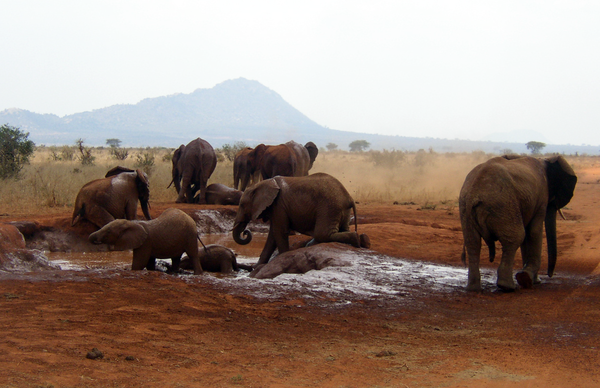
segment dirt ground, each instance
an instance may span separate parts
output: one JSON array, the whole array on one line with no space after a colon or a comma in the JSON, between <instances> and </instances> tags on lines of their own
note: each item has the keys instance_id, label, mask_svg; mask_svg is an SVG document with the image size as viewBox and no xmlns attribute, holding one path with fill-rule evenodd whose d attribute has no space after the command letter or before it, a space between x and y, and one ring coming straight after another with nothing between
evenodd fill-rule
<instances>
[{"instance_id":1,"label":"dirt ground","mask_svg":"<svg viewBox=\"0 0 600 388\"><path fill-rule=\"evenodd\" d=\"M367 298L340 305L326 296L316 298L293 292L270 298L258 298L218 287L198 276L194 279L157 272L105 271L52 271L41 278L11 276L0 279L0 387L201 387L210 386L285 387L290 386L345 387L600 387L600 253L600 209L596 203L600 195L600 170L578 171L579 181L574 198L564 212L567 220L558 220L559 257L554 278L541 277L543 283L532 289L503 294L488 285L481 294L460 290L437 292L417 287L405 295ZM370 235L373 250L390 256L460 266L462 238L457 208L420 209L415 205L376 205L359 203L359 230ZM31 215L25 219L69 229L70 214L54 218ZM153 217L174 203L152 205ZM103 358L85 358L94 347L103 352ZM3 216L0 221L15 221L9 216ZM484 265L495 269L498 262Z\"/></svg>"}]
</instances>

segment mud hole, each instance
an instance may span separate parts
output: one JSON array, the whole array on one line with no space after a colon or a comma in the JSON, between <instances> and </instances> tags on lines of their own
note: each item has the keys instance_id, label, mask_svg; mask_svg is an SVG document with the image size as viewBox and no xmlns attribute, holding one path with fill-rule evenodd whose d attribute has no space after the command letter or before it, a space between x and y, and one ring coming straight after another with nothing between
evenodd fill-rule
<instances>
[{"instance_id":1,"label":"mud hole","mask_svg":"<svg viewBox=\"0 0 600 388\"><path fill-rule=\"evenodd\" d=\"M250 279L245 272L232 275L174 276L158 271L129 271L127 255L114 252L89 252L85 239L91 230L70 227L70 216L32 216L21 219L2 218L3 222L23 222L35 226L27 235L27 248L47 251L52 260L80 261L77 268L0 274L0 386L88 387L273 386L352 387L591 387L600 385L600 286L598 249L600 212L595 204L600 185L581 184L558 227L559 255L555 277L541 276L543 283L533 289L499 294L494 288L496 264L484 262L484 293L465 293L466 270L459 261L462 241L458 213L443 209L419 210L414 205L359 205L359 230L371 236L372 250L340 250L335 253L348 264L300 274L285 274L270 280ZM199 227L211 235L208 242L228 245L229 218L235 207L176 205L196 217ZM233 245L240 261L252 262L262 247L245 248ZM175 204L152 203L153 218ZM96 347L104 356L93 360L85 357ZM101 258L98 262L81 258L89 254ZM256 232L266 231L265 226L256 225Z\"/></svg>"}]
</instances>

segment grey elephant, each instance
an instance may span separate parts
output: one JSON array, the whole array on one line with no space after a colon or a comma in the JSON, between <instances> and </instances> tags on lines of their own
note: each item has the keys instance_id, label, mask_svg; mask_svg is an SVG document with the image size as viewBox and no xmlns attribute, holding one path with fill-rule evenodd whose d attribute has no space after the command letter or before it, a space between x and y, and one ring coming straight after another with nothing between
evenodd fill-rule
<instances>
[{"instance_id":1,"label":"grey elephant","mask_svg":"<svg viewBox=\"0 0 600 388\"><path fill-rule=\"evenodd\" d=\"M230 248L215 244L211 244L199 249L199 255L201 264L204 271L211 272L230 273L243 269L248 271L252 271L252 266L237 263L236 255ZM189 269L193 268L190 258L184 258L181 262L180 269Z\"/></svg>"},{"instance_id":2,"label":"grey elephant","mask_svg":"<svg viewBox=\"0 0 600 388\"><path fill-rule=\"evenodd\" d=\"M278 145L268 145L260 144L247 154L248 162L250 167L249 171L259 171L262 179L268 179L278 175L283 176L293 176L298 177L307 175L315 160L318 154L318 149L313 142L309 142L304 146L292 141Z\"/></svg>"},{"instance_id":3,"label":"grey elephant","mask_svg":"<svg viewBox=\"0 0 600 388\"><path fill-rule=\"evenodd\" d=\"M215 183L208 186L206 190L206 194L205 201L206 204L227 205L239 205L240 200L243 193L242 191L234 189L222 184Z\"/></svg>"},{"instance_id":4,"label":"grey elephant","mask_svg":"<svg viewBox=\"0 0 600 388\"><path fill-rule=\"evenodd\" d=\"M122 250L133 249L132 270L154 269L155 259L171 259L173 264L173 270L178 271L182 254L186 253L192 262L195 275L201 274L203 270L199 259L198 248L198 234L195 221L183 211L173 208L168 208L158 217L150 221L144 221L114 220L89 236L89 242L96 244L108 244L110 250Z\"/></svg>"},{"instance_id":5,"label":"grey elephant","mask_svg":"<svg viewBox=\"0 0 600 388\"><path fill-rule=\"evenodd\" d=\"M134 170L121 166L117 166L106 173L105 178L97 179L87 183L80 189L76 198L72 218L72 226L76 225L81 219L86 219L100 228L112 221L121 218L131 220L136 219L138 199L145 217L150 221L149 206L149 183L147 175L140 170Z\"/></svg>"},{"instance_id":6,"label":"grey elephant","mask_svg":"<svg viewBox=\"0 0 600 388\"><path fill-rule=\"evenodd\" d=\"M259 181L260 171L250 162L249 157L254 148L246 147L236 153L234 160L233 167L234 185L234 189L244 191L249 186Z\"/></svg>"},{"instance_id":7,"label":"grey elephant","mask_svg":"<svg viewBox=\"0 0 600 388\"><path fill-rule=\"evenodd\" d=\"M548 249L548 277L553 275L557 257L556 224L556 215L572 198L576 184L577 178L572 168L562 156L556 156L544 160L531 157L521 157L514 155L492 158L477 166L468 174L460 192L459 201L460 218L464 239L462 259L465 264L468 257L468 280L467 289L473 291L481 290L479 264L482 238L488 247L491 262L495 258L495 241L500 241L502 248L502 257L497 273L497 284L500 289L511 291L517 287L512 277L515 253L520 247L523 260L523 269L516 274L517 283L524 288L529 288L535 283L539 283L538 274L541 264L543 231L545 227Z\"/></svg>"},{"instance_id":8,"label":"grey elephant","mask_svg":"<svg viewBox=\"0 0 600 388\"><path fill-rule=\"evenodd\" d=\"M359 236L357 232L356 204L342 184L336 178L324 173L319 173L303 177L285 177L279 176L259 182L244 192L240 201L233 229L233 238L237 244L248 244L252 238L252 233L245 228L251 220L261 219L271 223L265 246L256 265L267 263L277 247L280 254L289 250L289 234L293 231L312 236L315 243L326 242L339 242L359 247L370 247L368 236L363 234ZM355 231L349 231L350 211L354 211Z\"/></svg>"},{"instance_id":9,"label":"grey elephant","mask_svg":"<svg viewBox=\"0 0 600 388\"><path fill-rule=\"evenodd\" d=\"M201 138L197 138L186 145L181 145L174 153L172 159L172 183L175 186L178 196L175 203L181 203L185 202L190 203L196 202L194 197L198 191L200 192L198 200L199 204L205 202L206 189L208 180L214 171L217 163L216 155L212 146L207 142Z\"/></svg>"}]
</instances>

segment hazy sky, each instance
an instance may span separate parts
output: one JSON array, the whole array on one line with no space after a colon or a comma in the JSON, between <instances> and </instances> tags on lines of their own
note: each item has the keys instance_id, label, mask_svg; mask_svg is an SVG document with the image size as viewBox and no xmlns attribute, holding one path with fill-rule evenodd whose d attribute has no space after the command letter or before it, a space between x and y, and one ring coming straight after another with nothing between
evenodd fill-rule
<instances>
[{"instance_id":1,"label":"hazy sky","mask_svg":"<svg viewBox=\"0 0 600 388\"><path fill-rule=\"evenodd\" d=\"M372 1L222 1L125 1L17 1L1 0L0 5L0 111L12 107L61 116L123 103L135 104L142 99L209 88L226 80L242 77L257 81L280 94L286 101L318 123L333 129L407 136L480 139L493 133L524 130L541 132L547 143L600 144L600 1L483 1Z\"/></svg>"}]
</instances>

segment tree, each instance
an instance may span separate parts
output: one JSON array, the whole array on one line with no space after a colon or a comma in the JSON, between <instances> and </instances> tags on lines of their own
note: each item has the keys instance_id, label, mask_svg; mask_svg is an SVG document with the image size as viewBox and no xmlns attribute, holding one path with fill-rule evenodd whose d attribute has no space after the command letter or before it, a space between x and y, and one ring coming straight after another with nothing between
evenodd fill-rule
<instances>
[{"instance_id":1,"label":"tree","mask_svg":"<svg viewBox=\"0 0 600 388\"><path fill-rule=\"evenodd\" d=\"M35 145L33 141L28 140L29 133L23 132L19 128L10 126L6 124L0 127L0 179L4 179L16 177L25 164L29 162L29 158L33 154Z\"/></svg>"},{"instance_id":2,"label":"tree","mask_svg":"<svg viewBox=\"0 0 600 388\"><path fill-rule=\"evenodd\" d=\"M333 151L337 149L338 147L338 145L334 143L331 143L331 142L327 144L326 147L328 151Z\"/></svg>"},{"instance_id":3,"label":"tree","mask_svg":"<svg viewBox=\"0 0 600 388\"><path fill-rule=\"evenodd\" d=\"M106 139L106 144L110 146L112 148L117 148L120 146L121 142L121 140L117 138L113 138L109 139Z\"/></svg>"},{"instance_id":4,"label":"tree","mask_svg":"<svg viewBox=\"0 0 600 388\"><path fill-rule=\"evenodd\" d=\"M366 150L370 147L370 143L365 140L355 140L349 144L350 151L353 152L361 152Z\"/></svg>"},{"instance_id":5,"label":"tree","mask_svg":"<svg viewBox=\"0 0 600 388\"><path fill-rule=\"evenodd\" d=\"M537 155L541 153L541 151L546 145L545 143L541 142L533 141L531 141L525 144L528 150L531 150L531 153L535 155Z\"/></svg>"},{"instance_id":6,"label":"tree","mask_svg":"<svg viewBox=\"0 0 600 388\"><path fill-rule=\"evenodd\" d=\"M80 152L80 157L79 157L82 164L83 165L94 165L94 162L95 158L92 154L92 151L90 147L85 147L84 144L84 140L80 138L78 139L77 139L75 143L78 148Z\"/></svg>"},{"instance_id":7,"label":"tree","mask_svg":"<svg viewBox=\"0 0 600 388\"><path fill-rule=\"evenodd\" d=\"M246 143L242 141L236 141L233 145L229 144L224 144L221 148L216 150L218 152L217 153L221 154L230 161L232 161L235 159L235 155L242 149L248 147Z\"/></svg>"}]
</instances>

